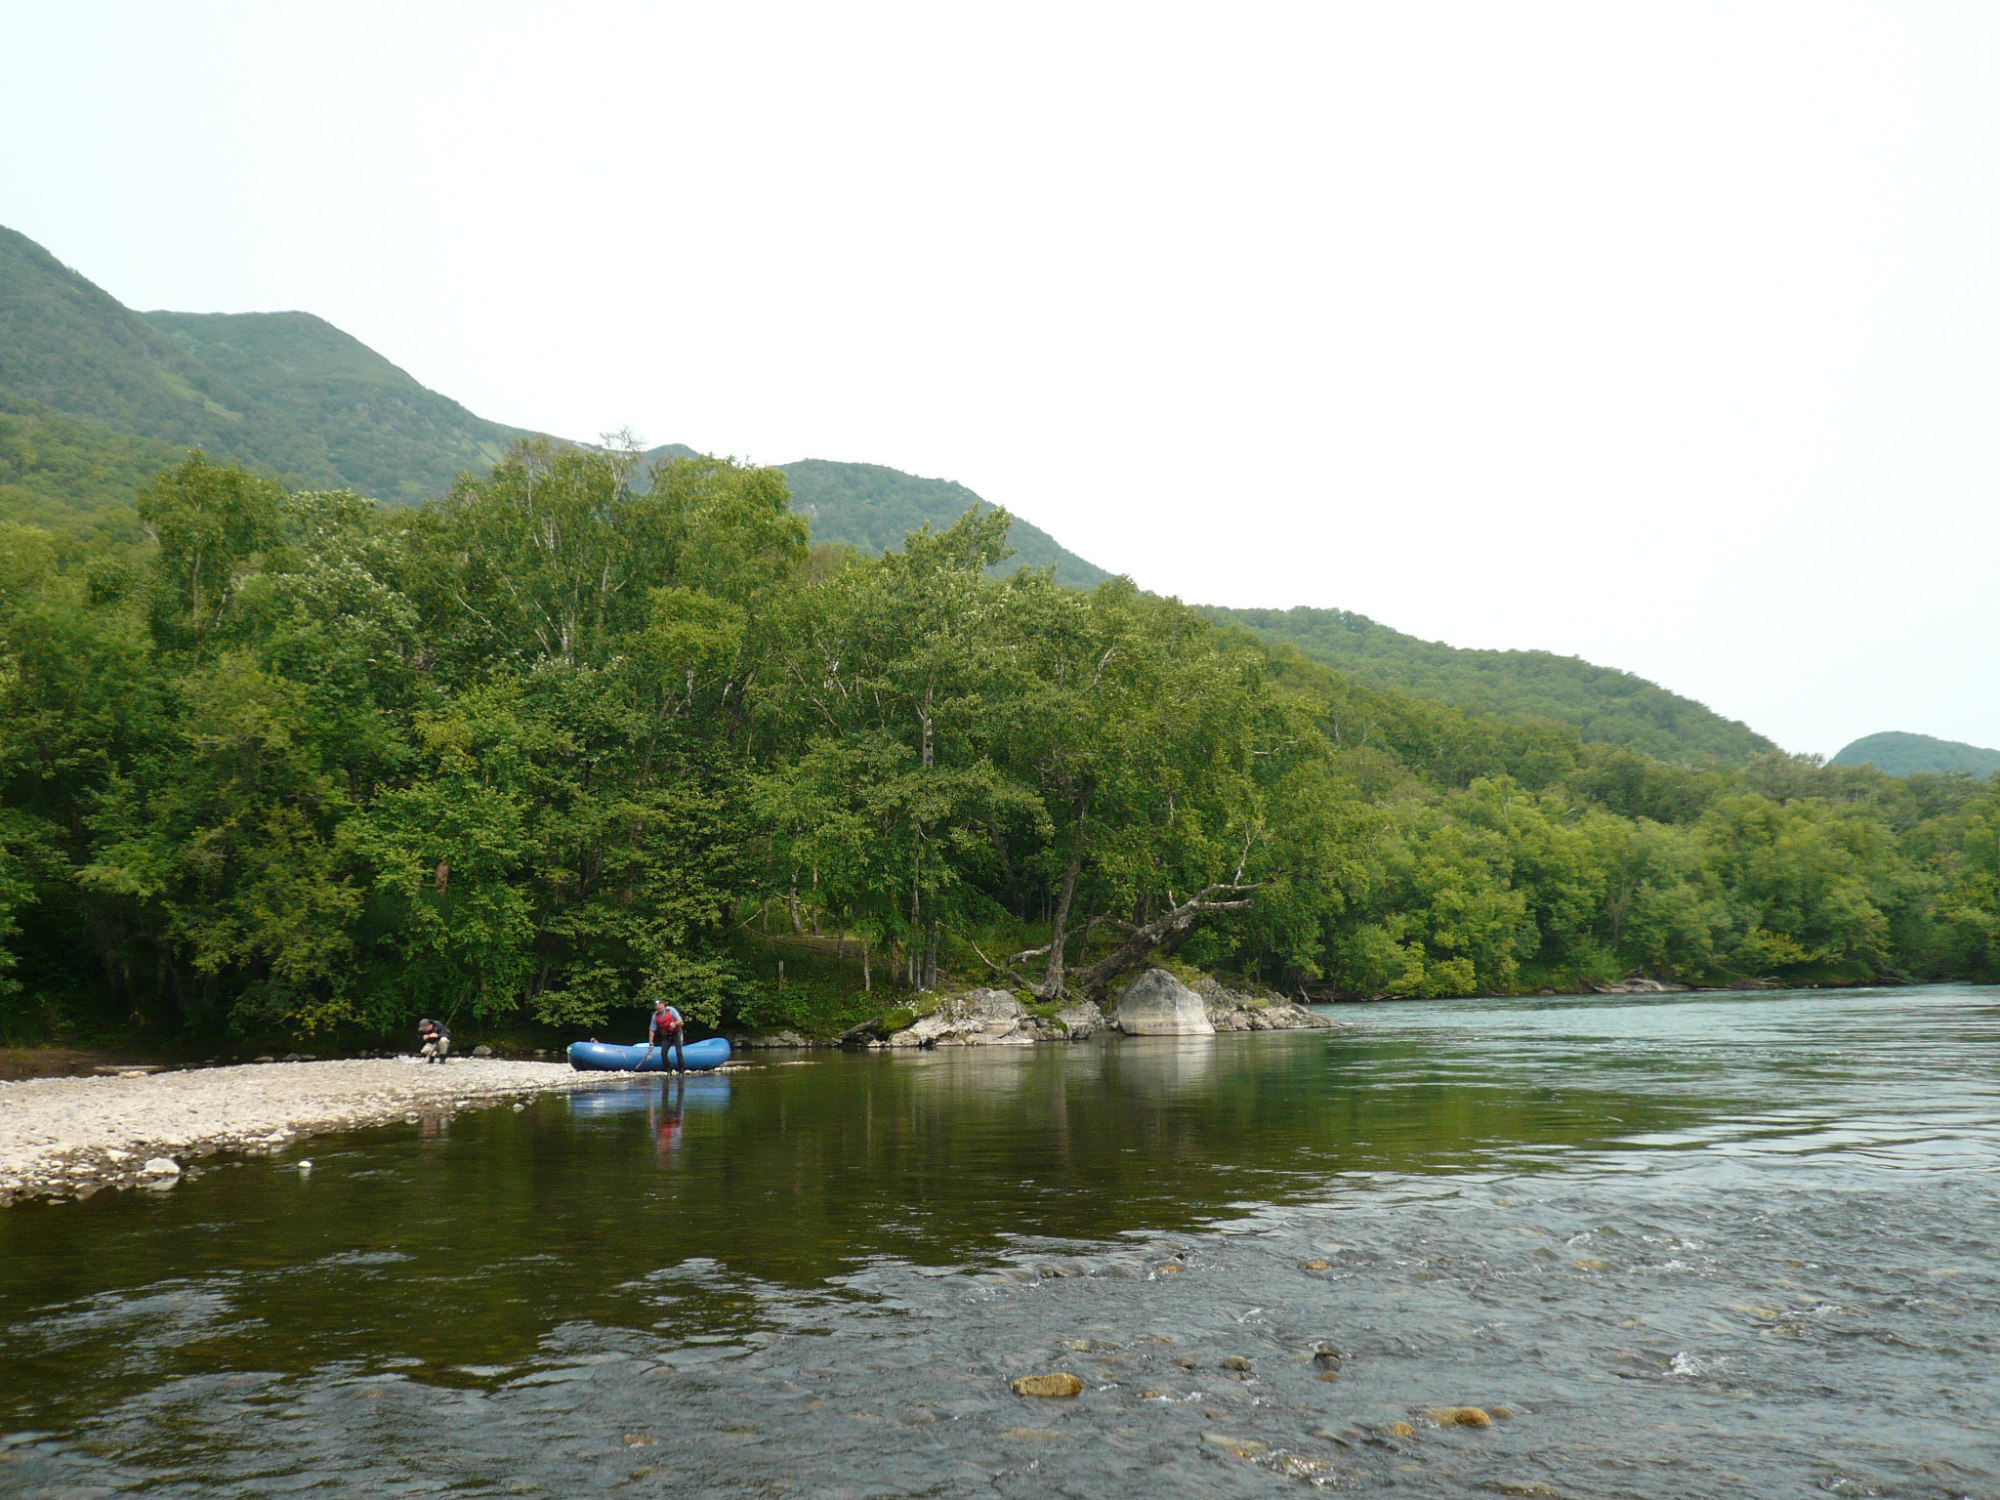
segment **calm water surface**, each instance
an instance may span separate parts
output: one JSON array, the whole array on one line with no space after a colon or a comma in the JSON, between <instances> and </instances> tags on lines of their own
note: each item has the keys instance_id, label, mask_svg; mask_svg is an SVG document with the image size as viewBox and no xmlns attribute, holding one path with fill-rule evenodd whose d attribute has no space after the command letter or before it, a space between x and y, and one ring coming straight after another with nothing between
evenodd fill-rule
<instances>
[{"instance_id":1,"label":"calm water surface","mask_svg":"<svg viewBox=\"0 0 2000 1500\"><path fill-rule=\"evenodd\" d=\"M165 1194L119 1194L0 1211L0 1495L1045 1495L1276 1494L1304 1487L1417 1495L2000 1497L2000 990L1931 990L1405 1004L1344 1011L1361 1030L769 1061L726 1077L646 1083L311 1141L282 1158L213 1169ZM1010 1378L1063 1368L1086 1382L1073 1402L1015 1398ZM1493 1429L1436 1428L1422 1413L1449 1404L1511 1409Z\"/></svg>"}]
</instances>

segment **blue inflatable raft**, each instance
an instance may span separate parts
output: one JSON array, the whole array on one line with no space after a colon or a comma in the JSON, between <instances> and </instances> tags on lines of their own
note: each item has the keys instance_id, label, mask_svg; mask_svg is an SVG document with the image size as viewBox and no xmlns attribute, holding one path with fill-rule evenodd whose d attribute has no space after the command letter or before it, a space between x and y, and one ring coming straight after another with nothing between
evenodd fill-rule
<instances>
[{"instance_id":1,"label":"blue inflatable raft","mask_svg":"<svg viewBox=\"0 0 2000 1500\"><path fill-rule=\"evenodd\" d=\"M664 1049L642 1045L621 1045L581 1040L570 1045L567 1058L574 1069L589 1071L657 1072L665 1070ZM691 1071L703 1071L716 1068L729 1060L730 1048L727 1039L719 1036L685 1044L686 1067Z\"/></svg>"}]
</instances>

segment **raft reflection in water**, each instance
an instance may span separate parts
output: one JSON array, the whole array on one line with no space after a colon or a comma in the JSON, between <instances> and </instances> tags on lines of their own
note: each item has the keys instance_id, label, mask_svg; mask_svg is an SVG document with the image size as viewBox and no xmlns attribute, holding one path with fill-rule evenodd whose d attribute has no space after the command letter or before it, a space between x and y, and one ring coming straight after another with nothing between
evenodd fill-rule
<instances>
[{"instance_id":1,"label":"raft reflection in water","mask_svg":"<svg viewBox=\"0 0 2000 1500\"><path fill-rule=\"evenodd\" d=\"M651 1082L638 1086L617 1086L600 1089L579 1090L567 1095L568 1110L573 1117L588 1119L654 1112L664 1107L683 1108L690 1111L718 1111L727 1108L730 1100L730 1080L724 1074Z\"/></svg>"},{"instance_id":2,"label":"raft reflection in water","mask_svg":"<svg viewBox=\"0 0 2000 1500\"><path fill-rule=\"evenodd\" d=\"M719 1113L727 1108L730 1100L730 1081L726 1076L712 1075L693 1077L675 1075L658 1084L609 1088L568 1095L570 1115L586 1121L621 1119L626 1116L645 1116L651 1121L655 1155L660 1166L673 1166L680 1160L685 1114Z\"/></svg>"}]
</instances>

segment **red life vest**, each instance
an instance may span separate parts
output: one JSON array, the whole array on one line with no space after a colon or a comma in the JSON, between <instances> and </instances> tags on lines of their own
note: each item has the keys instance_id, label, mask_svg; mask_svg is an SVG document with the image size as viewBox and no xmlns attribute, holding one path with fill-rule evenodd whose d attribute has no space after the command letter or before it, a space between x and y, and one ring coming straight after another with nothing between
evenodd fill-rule
<instances>
[{"instance_id":1,"label":"red life vest","mask_svg":"<svg viewBox=\"0 0 2000 1500\"><path fill-rule=\"evenodd\" d=\"M661 1033L671 1033L681 1030L682 1022L677 1014L664 1006L657 1010L653 1019L655 1030Z\"/></svg>"}]
</instances>

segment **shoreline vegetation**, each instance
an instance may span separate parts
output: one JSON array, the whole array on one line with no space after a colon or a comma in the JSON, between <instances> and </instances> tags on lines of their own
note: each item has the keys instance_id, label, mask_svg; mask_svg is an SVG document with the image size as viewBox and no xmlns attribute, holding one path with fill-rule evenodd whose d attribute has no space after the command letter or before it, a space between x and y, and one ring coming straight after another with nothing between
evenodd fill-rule
<instances>
[{"instance_id":1,"label":"shoreline vegetation","mask_svg":"<svg viewBox=\"0 0 2000 1500\"><path fill-rule=\"evenodd\" d=\"M142 489L143 541L0 526L0 1042L326 1055L400 1042L421 1013L508 1053L561 1043L669 1000L709 1030L832 1040L906 1011L877 1041L927 1023L938 998L986 989L1012 998L1015 1035L1115 1007L1123 988L1153 969L1269 1000L1608 991L1623 985L1788 986L2000 979L2000 787L1965 774L1892 776L1773 753L1672 764L1549 721L1496 718L1361 681L1121 579L1074 591L1046 572L989 573L1008 553L1006 512L978 508L877 558L813 542L780 472L727 461L525 441L430 505L392 510L350 493L298 492L195 453Z\"/></svg>"}]
</instances>

